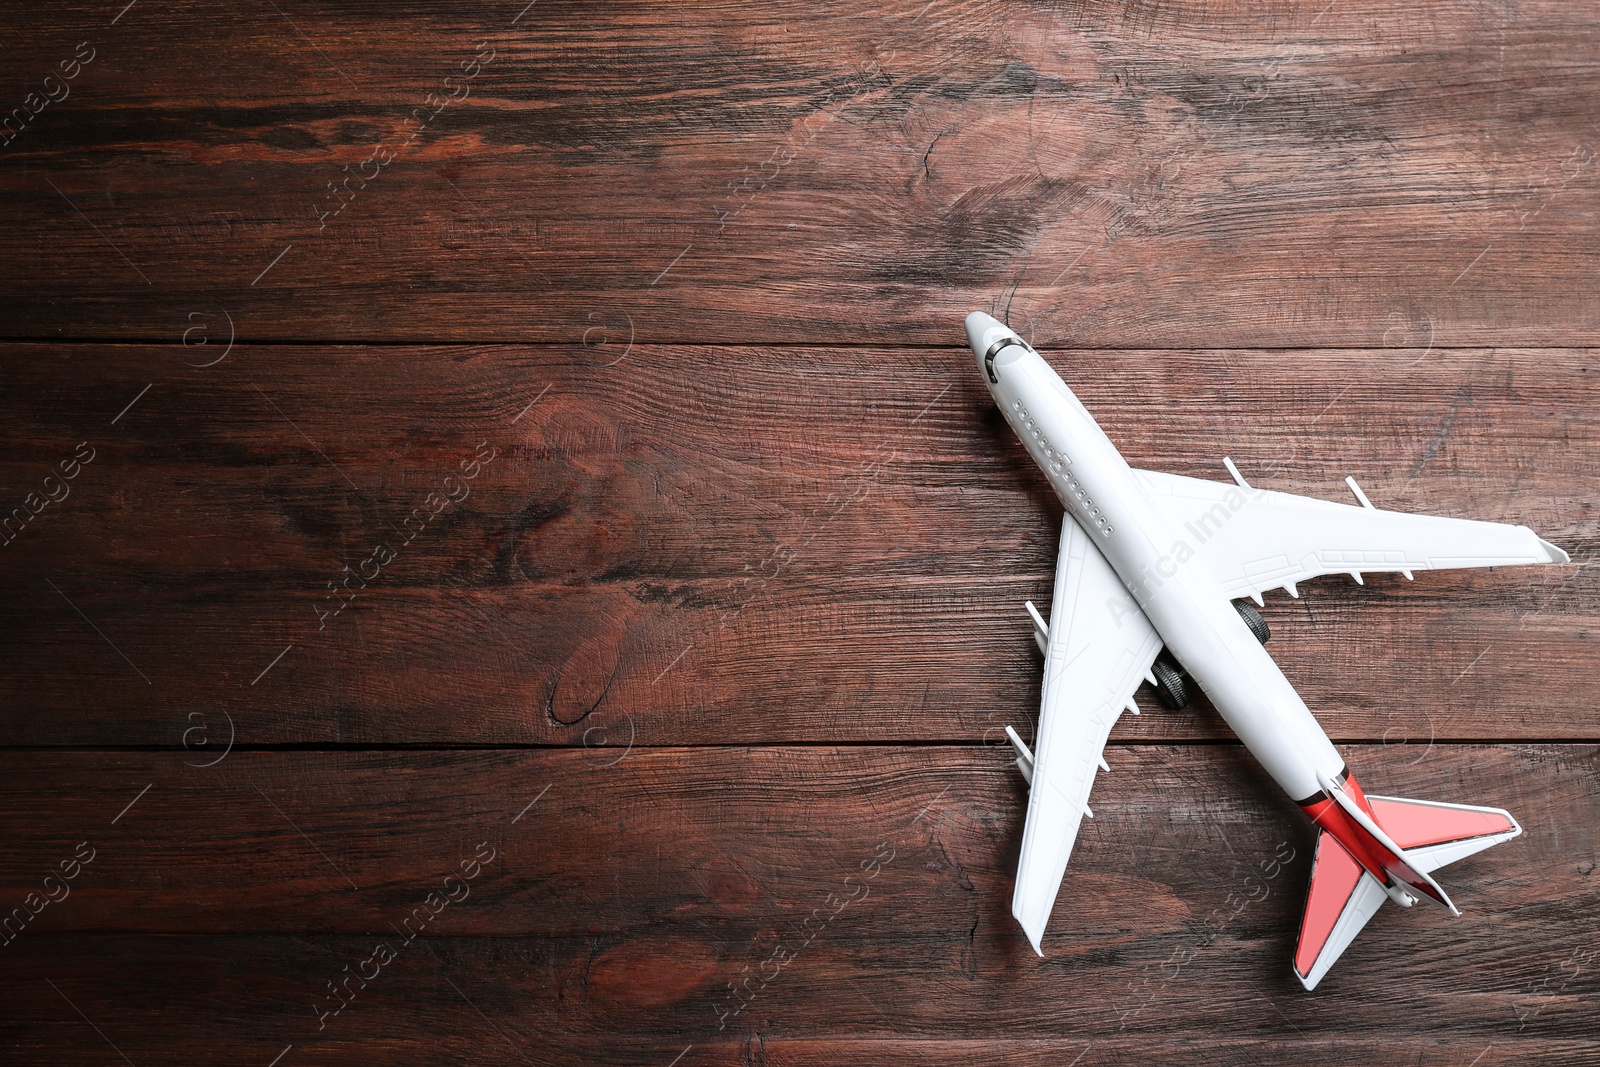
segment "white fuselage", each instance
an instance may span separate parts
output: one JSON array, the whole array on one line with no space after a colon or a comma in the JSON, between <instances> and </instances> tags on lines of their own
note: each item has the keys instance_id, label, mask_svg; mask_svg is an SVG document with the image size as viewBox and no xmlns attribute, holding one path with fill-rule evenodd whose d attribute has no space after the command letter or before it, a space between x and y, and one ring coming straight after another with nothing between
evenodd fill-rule
<instances>
[{"instance_id":1,"label":"white fuselage","mask_svg":"<svg viewBox=\"0 0 1600 1067\"><path fill-rule=\"evenodd\" d=\"M1012 344L991 359L995 382L984 368L985 380L999 407L1064 504L1132 592L1168 649L1275 781L1296 801L1304 801L1322 791L1319 778L1334 779L1344 770L1343 760L1292 685L1250 630L1200 556L1192 533L1168 518L1148 496L1134 471L1053 369L1030 347Z\"/></svg>"}]
</instances>

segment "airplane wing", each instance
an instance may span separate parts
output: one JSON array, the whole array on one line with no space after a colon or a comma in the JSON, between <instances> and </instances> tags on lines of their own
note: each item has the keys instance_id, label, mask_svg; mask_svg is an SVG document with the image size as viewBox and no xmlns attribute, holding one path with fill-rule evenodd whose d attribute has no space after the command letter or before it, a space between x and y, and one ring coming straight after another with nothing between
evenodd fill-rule
<instances>
[{"instance_id":1,"label":"airplane wing","mask_svg":"<svg viewBox=\"0 0 1600 1067\"><path fill-rule=\"evenodd\" d=\"M1037 953L1083 817L1089 813L1088 798L1109 732L1124 708L1133 708L1132 695L1162 647L1162 641L1122 581L1072 516L1064 517L1047 641L1038 742L1031 761L1031 788L1012 908Z\"/></svg>"},{"instance_id":2,"label":"airplane wing","mask_svg":"<svg viewBox=\"0 0 1600 1067\"><path fill-rule=\"evenodd\" d=\"M1416 570L1568 562L1567 554L1523 526L1386 511L1374 508L1351 482L1363 506L1335 503L1302 496L1149 471L1136 472L1150 498L1176 520L1180 541L1170 550L1180 563L1191 556L1205 560L1231 599L1250 595L1260 604L1262 591L1280 587L1297 596L1296 583L1322 574L1347 573L1359 580L1362 572Z\"/></svg>"}]
</instances>

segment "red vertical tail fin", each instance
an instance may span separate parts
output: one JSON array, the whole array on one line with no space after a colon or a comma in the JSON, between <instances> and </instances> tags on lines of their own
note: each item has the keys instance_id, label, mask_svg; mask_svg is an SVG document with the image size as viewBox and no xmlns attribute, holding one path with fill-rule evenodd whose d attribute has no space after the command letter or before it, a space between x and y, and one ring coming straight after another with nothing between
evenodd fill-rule
<instances>
[{"instance_id":1,"label":"red vertical tail fin","mask_svg":"<svg viewBox=\"0 0 1600 1067\"><path fill-rule=\"evenodd\" d=\"M1333 803L1316 817L1319 827L1332 834L1361 865L1387 887L1405 887L1394 898L1409 907L1407 896L1415 897L1428 896L1458 916L1459 911L1442 888L1427 872L1411 862L1403 846L1391 838L1375 819L1370 809L1371 801L1359 792L1359 786L1351 783L1360 801L1331 779L1321 776L1323 789Z\"/></svg>"}]
</instances>

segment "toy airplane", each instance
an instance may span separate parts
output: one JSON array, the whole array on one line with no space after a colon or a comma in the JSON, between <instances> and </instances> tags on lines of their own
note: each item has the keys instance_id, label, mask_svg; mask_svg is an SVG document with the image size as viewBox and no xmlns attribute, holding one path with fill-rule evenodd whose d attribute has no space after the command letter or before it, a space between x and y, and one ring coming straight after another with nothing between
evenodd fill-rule
<instances>
[{"instance_id":1,"label":"toy airplane","mask_svg":"<svg viewBox=\"0 0 1600 1067\"><path fill-rule=\"evenodd\" d=\"M1050 623L1027 603L1045 663L1037 748L1032 752L1008 726L1030 794L1012 909L1037 953L1070 856L1098 765L1110 730L1142 680L1150 681L1170 707L1182 707L1191 678L1269 774L1308 815L1318 829L1311 881L1292 970L1312 990L1387 898L1406 908L1425 896L1460 914L1431 872L1522 833L1506 810L1366 795L1296 691L1264 648L1269 630L1247 597L1260 604L1263 591L1280 587L1297 596L1296 583L1323 574L1395 571L1568 562L1568 555L1524 527L1374 509L1355 482L1347 479L1360 507L1251 488L1227 458L1233 484L1133 469L1045 360L1003 323L976 311L966 319L967 336L985 382L1003 414L1065 505Z\"/></svg>"}]
</instances>

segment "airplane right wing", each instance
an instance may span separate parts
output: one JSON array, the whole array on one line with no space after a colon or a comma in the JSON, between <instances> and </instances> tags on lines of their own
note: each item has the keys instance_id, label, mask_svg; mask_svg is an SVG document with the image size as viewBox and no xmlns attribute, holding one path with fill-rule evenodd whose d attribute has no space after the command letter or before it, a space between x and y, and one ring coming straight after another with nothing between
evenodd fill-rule
<instances>
[{"instance_id":1,"label":"airplane right wing","mask_svg":"<svg viewBox=\"0 0 1600 1067\"><path fill-rule=\"evenodd\" d=\"M1522 526L1376 509L1351 482L1363 507L1234 484L1142 470L1135 473L1151 499L1174 519L1180 541L1171 550L1179 563L1193 555L1205 561L1230 598L1253 597L1259 604L1262 591L1280 587L1297 596L1296 583L1319 575L1381 571L1409 573L1414 570L1568 562L1567 554Z\"/></svg>"},{"instance_id":2,"label":"airplane right wing","mask_svg":"<svg viewBox=\"0 0 1600 1067\"><path fill-rule=\"evenodd\" d=\"M1162 640L1114 570L1075 520L1068 514L1063 523L1048 633L1038 739L1029 770L1031 788L1013 900L1013 912L1037 952L1071 854L1082 817L1089 813L1088 796L1111 728L1124 709L1133 707L1132 695L1162 648Z\"/></svg>"}]
</instances>

